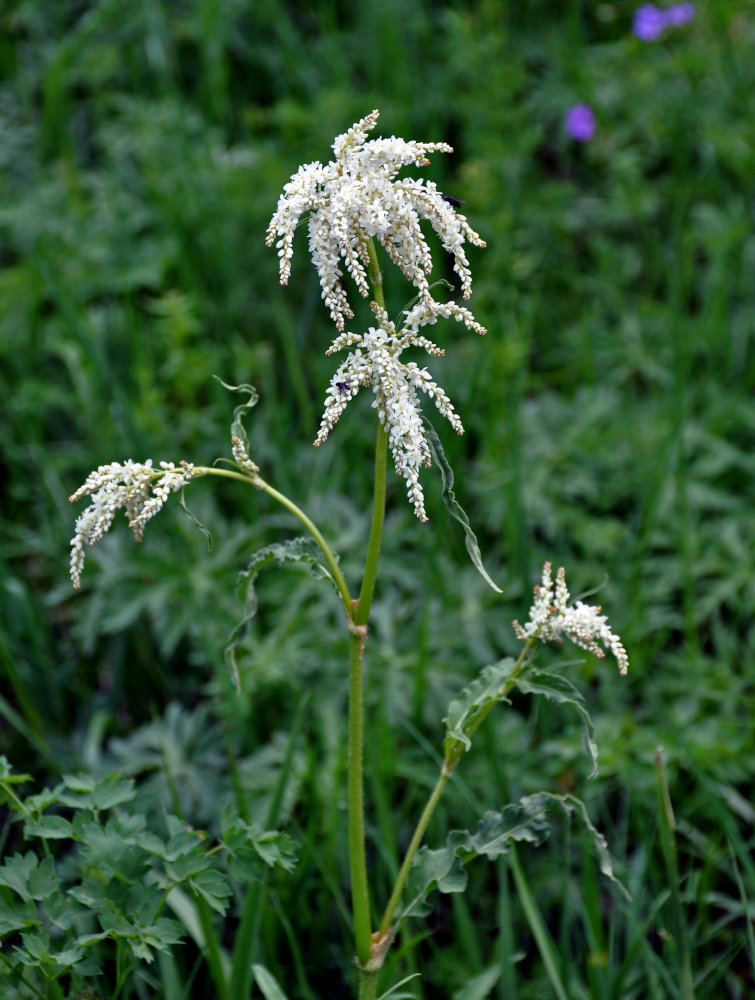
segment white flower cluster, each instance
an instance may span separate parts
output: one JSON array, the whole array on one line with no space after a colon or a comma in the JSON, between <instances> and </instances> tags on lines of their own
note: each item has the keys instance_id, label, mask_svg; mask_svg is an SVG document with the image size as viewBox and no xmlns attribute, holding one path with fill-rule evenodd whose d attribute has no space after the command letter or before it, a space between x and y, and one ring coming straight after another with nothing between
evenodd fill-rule
<instances>
[{"instance_id":1,"label":"white flower cluster","mask_svg":"<svg viewBox=\"0 0 755 1000\"><path fill-rule=\"evenodd\" d=\"M463 433L463 426L447 395L432 379L426 369L422 369L414 362L403 363L399 357L407 347L419 347L436 356L445 354L433 342L417 334L417 329L443 315L462 321L478 332L486 332L471 317L467 310L451 305L436 305L432 311L422 302L406 313L406 325L399 334L385 311L374 302L370 304L380 325L364 334L344 333L336 338L326 353L330 354L348 347L353 348L334 374L327 392L324 411L315 445L323 443L349 402L362 387L371 387L375 396L373 406L388 434L388 440L397 473L406 480L408 497L420 521L427 521L419 475L420 467L431 465L431 453L422 425L418 389L433 399L437 408L459 434Z\"/></svg>"},{"instance_id":2,"label":"white flower cluster","mask_svg":"<svg viewBox=\"0 0 755 1000\"><path fill-rule=\"evenodd\" d=\"M627 674L628 657L620 638L612 632L607 623L606 616L601 614L600 606L589 606L578 600L573 606L569 605L570 595L565 582L565 572L563 567L559 568L554 591L551 562L545 562L543 569L541 584L534 587L535 598L530 610L529 622L523 627L515 620L513 626L517 637L523 640L536 637L544 641L560 641L563 633L578 646L602 657L606 654L598 644L598 640L615 656L621 674Z\"/></svg>"},{"instance_id":3,"label":"white flower cluster","mask_svg":"<svg viewBox=\"0 0 755 1000\"><path fill-rule=\"evenodd\" d=\"M232 453L235 463L246 472L255 477L260 471L259 467L249 457L247 449L243 441L235 436L231 436L232 449Z\"/></svg>"},{"instance_id":4,"label":"white flower cluster","mask_svg":"<svg viewBox=\"0 0 755 1000\"><path fill-rule=\"evenodd\" d=\"M101 466L89 475L84 483L68 500L73 502L88 494L93 501L76 520L74 536L71 541L70 574L74 588L79 588L85 556L84 545L94 545L108 530L118 509L123 507L137 543L141 541L146 523L161 509L170 494L184 486L195 474L193 465L182 461L177 468L173 463L161 462L160 469L153 469L151 459L142 464L128 460L124 464L116 463Z\"/></svg>"},{"instance_id":5,"label":"white flower cluster","mask_svg":"<svg viewBox=\"0 0 755 1000\"><path fill-rule=\"evenodd\" d=\"M276 244L280 259L280 282L286 285L290 272L294 232L302 215L309 211L309 249L320 277L322 296L339 331L344 330L344 318L353 318L342 279L340 257L364 298L369 297L367 239L376 238L426 303L432 303L427 277L432 267L431 253L420 227L420 219L427 219L439 237L444 249L452 255L465 300L471 295L471 274L464 248L465 240L482 248L486 244L431 181L409 179L394 181L399 169L410 164L428 165L427 153L453 151L447 143L407 141L394 136L366 141L367 134L375 127L379 114L377 109L335 139L333 146L335 160L324 166L318 161L301 166L286 184L267 231L266 245Z\"/></svg>"}]
</instances>

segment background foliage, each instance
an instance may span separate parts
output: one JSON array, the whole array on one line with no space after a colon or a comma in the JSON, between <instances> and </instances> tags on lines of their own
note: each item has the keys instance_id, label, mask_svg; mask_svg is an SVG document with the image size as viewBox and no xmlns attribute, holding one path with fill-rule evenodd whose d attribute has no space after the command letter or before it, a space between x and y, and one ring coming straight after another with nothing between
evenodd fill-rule
<instances>
[{"instance_id":1,"label":"background foliage","mask_svg":"<svg viewBox=\"0 0 755 1000\"><path fill-rule=\"evenodd\" d=\"M316 518L354 578L367 532L373 426L368 405L348 413L323 449L311 449L331 362L321 356L332 335L301 237L289 288L281 291L263 233L283 183L301 162L328 158L331 138L377 106L382 134L451 141L454 156L437 156L425 174L458 199L489 247L472 253L475 314L491 331L483 341L448 326L437 335L448 354L431 366L465 421L465 437L443 440L491 573L506 593L496 599L467 564L461 535L443 511L438 476L426 475L430 526L419 526L394 482L368 665L370 836L375 870L394 867L431 781L445 705L483 664L516 650L509 620L524 615L543 558L565 565L573 593L604 584L600 598L629 651L632 670L626 683L592 660L573 665L594 709L601 751L601 775L588 784L577 723L520 698L490 725L450 791L428 838L540 788L581 794L607 838L634 899L627 904L609 893L568 822L546 846L518 853L557 949L570 997L677 997L680 985L668 974L670 899L683 908L698 997L751 997L755 951L748 906L755 892L752 840L754 522L755 25L743 6L726 0L698 4L696 20L650 44L631 36L632 3L450 2L283 3L261 0L155 0L142 4L10 0L0 11L0 403L2 413L0 727L5 754L41 786L82 770L100 778L116 768L136 780L135 809L158 825L165 812L212 831L239 789L263 823L290 751L278 822L300 845L296 871L271 875L255 953L295 997L348 995L344 777L345 646L332 594L303 573L269 574L259 581L260 611L239 661L244 690L233 694L221 650L242 609L233 581L253 550L291 532L291 522L260 495L196 484L188 500L215 537L213 551L177 508L162 515L137 549L121 523L91 554L79 596L67 584L67 546L75 514L65 501L95 465L129 457L210 462L224 454L233 401L211 376L254 384L262 395L251 426L252 454L266 476ZM392 981L416 968L415 992L425 996L534 998L552 995L507 859L471 867L469 896L437 897L433 914L406 933L422 939L416 958L397 948ZM171 950L171 974L153 968L132 988L152 996L210 995L191 942ZM661 848L654 755L663 745L677 827L678 883ZM563 113L579 100L593 105L599 125L591 142L576 145L562 130ZM5 851L28 849L9 820L0 830ZM388 306L401 309L405 289L389 280Z\"/></svg>"}]
</instances>

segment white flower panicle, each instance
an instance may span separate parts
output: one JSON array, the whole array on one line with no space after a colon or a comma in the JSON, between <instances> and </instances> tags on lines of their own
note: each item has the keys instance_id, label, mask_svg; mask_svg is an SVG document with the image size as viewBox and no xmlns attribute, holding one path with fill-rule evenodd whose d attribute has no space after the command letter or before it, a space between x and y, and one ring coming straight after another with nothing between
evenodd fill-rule
<instances>
[{"instance_id":1,"label":"white flower panicle","mask_svg":"<svg viewBox=\"0 0 755 1000\"><path fill-rule=\"evenodd\" d=\"M601 614L601 607L587 605L580 601L570 606L570 595L566 585L564 567L559 568L554 590L551 562L545 562L543 569L541 584L534 587L535 598L530 609L529 622L523 627L515 620L512 625L518 638L525 640L536 637L544 641L561 641L562 633L578 646L591 652L600 658L605 656L604 650L598 644L598 640L615 656L621 675L626 674L628 669L628 657L620 638L612 632L607 623L606 616Z\"/></svg>"},{"instance_id":2,"label":"white flower panicle","mask_svg":"<svg viewBox=\"0 0 755 1000\"><path fill-rule=\"evenodd\" d=\"M76 520L75 533L71 541L70 574L74 588L79 589L85 556L84 545L94 545L108 530L118 509L123 507L137 543L141 541L146 523L162 508L170 493L179 490L195 475L194 465L182 461L178 467L172 463L160 462L160 469L153 469L151 459L142 464L128 460L124 464L116 463L101 466L89 475L83 485L68 498L71 503L88 494L93 501Z\"/></svg>"},{"instance_id":3,"label":"white flower panicle","mask_svg":"<svg viewBox=\"0 0 755 1000\"><path fill-rule=\"evenodd\" d=\"M437 357L445 352L428 339L417 334L416 327L434 321L435 314L428 313L424 318L416 306L413 311L415 327L397 332L384 309L373 302L371 306L379 324L377 328L372 327L364 334L344 333L336 338L326 353L330 354L348 347L353 348L332 377L325 401L325 409L314 445L318 446L324 442L350 400L354 398L362 387L372 388L375 398L372 404L388 434L388 440L397 474L406 480L408 497L420 521L427 521L423 493L419 480L419 469L431 466L431 451L423 428L417 389L431 397L439 411L459 434L463 433L463 426L447 395L432 379L426 369L422 369L414 362L402 362L399 357L407 347L418 347ZM451 316L466 322L465 317L451 311Z\"/></svg>"},{"instance_id":4,"label":"white flower panicle","mask_svg":"<svg viewBox=\"0 0 755 1000\"><path fill-rule=\"evenodd\" d=\"M335 160L324 166L318 161L301 166L286 184L267 231L266 245L276 244L280 260L280 282L285 286L290 274L294 232L302 215L309 211L309 249L320 277L322 296L339 331L344 329L344 318L353 318L342 279L341 258L363 297L369 297L367 238L378 238L391 259L418 290L423 302L432 303L427 276L432 268L431 252L420 228L420 219L428 219L446 251L452 255L465 300L471 295L471 274L464 248L465 240L482 248L486 244L438 190L434 182L411 179L395 180L398 171L408 165L427 166L429 152L453 152L447 143L407 141L394 136L367 141L367 134L375 127L379 114L376 109L333 142Z\"/></svg>"}]
</instances>

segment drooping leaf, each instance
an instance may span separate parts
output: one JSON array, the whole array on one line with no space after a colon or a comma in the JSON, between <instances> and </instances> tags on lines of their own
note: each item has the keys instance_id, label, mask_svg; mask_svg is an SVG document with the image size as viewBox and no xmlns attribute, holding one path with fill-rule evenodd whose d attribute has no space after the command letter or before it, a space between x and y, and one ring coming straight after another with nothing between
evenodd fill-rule
<instances>
[{"instance_id":1,"label":"drooping leaf","mask_svg":"<svg viewBox=\"0 0 755 1000\"><path fill-rule=\"evenodd\" d=\"M596 854L602 874L612 882L623 895L628 896L627 892L615 875L605 838L598 832L590 820L584 804L575 796L541 792L507 805L500 811L487 811L474 832L463 830L449 833L445 847L434 850L424 846L417 852L407 883L404 908L400 916L401 921L408 915L423 916L431 910L426 897L435 889L446 893L463 891L466 886L466 873L463 866L474 857L483 856L491 860L508 853L514 842L529 842L539 847L550 835L550 825L547 815L554 808L579 819Z\"/></svg>"},{"instance_id":2,"label":"drooping leaf","mask_svg":"<svg viewBox=\"0 0 755 1000\"><path fill-rule=\"evenodd\" d=\"M555 808L570 816L574 816L579 820L598 861L601 873L610 881L625 899L630 900L631 896L624 885L614 873L611 855L605 838L595 827L590 819L585 804L575 796L567 794L559 794L543 791L524 798L520 801L527 804L528 808L535 811L540 810L544 811Z\"/></svg>"},{"instance_id":3,"label":"drooping leaf","mask_svg":"<svg viewBox=\"0 0 755 1000\"><path fill-rule=\"evenodd\" d=\"M188 506L185 499L185 487L180 490L179 497L179 504L194 525L204 536L207 540L208 546L208 551L213 551L213 539L210 531L199 519Z\"/></svg>"},{"instance_id":4,"label":"drooping leaf","mask_svg":"<svg viewBox=\"0 0 755 1000\"><path fill-rule=\"evenodd\" d=\"M492 580L483 566L481 554L475 533L471 527L468 516L458 501L453 490L454 480L454 474L446 457L439 438L432 425L423 413L422 420L426 435L434 460L440 469L442 481L442 494L445 505L452 516L461 524L465 534L465 544L472 563L483 578L495 592L502 593L501 589Z\"/></svg>"},{"instance_id":5,"label":"drooping leaf","mask_svg":"<svg viewBox=\"0 0 755 1000\"><path fill-rule=\"evenodd\" d=\"M592 763L592 771L589 777L594 777L598 772L598 748L595 736L594 725L583 697L577 688L565 676L554 673L530 670L517 681L517 686L523 693L539 694L558 704L572 706L579 714L581 719L584 744Z\"/></svg>"},{"instance_id":6,"label":"drooping leaf","mask_svg":"<svg viewBox=\"0 0 755 1000\"><path fill-rule=\"evenodd\" d=\"M248 634L249 624L257 612L256 578L262 569L273 564L301 563L307 565L315 577L333 579L319 558L320 550L314 539L309 537L299 537L280 543L275 543L259 550L253 554L246 568L239 575L239 590L243 590L243 613L241 619L233 631L224 651L226 659L231 670L234 686L238 691L239 679L236 657L236 648Z\"/></svg>"}]
</instances>

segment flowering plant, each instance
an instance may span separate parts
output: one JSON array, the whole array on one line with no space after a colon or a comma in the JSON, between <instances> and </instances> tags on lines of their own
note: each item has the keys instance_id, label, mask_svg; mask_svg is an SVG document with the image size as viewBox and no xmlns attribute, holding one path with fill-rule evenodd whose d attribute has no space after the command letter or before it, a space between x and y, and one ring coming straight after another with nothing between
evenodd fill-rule
<instances>
[{"instance_id":1,"label":"flowering plant","mask_svg":"<svg viewBox=\"0 0 755 1000\"><path fill-rule=\"evenodd\" d=\"M341 604L349 640L348 778L348 841L354 938L360 997L373 1000L386 952L404 919L427 912L426 899L433 890L460 891L466 882L462 866L473 857L507 854L517 840L541 838L547 811L555 807L581 817L599 857L602 871L615 882L605 841L591 824L581 803L574 796L540 793L486 814L477 832L454 831L445 847L432 851L422 845L427 826L444 789L482 722L517 687L577 710L595 769L597 754L591 720L579 691L558 670L540 671L534 657L540 643L568 638L581 648L602 657L604 645L616 658L621 674L628 669L627 653L598 607L571 601L562 568L553 584L551 566L547 562L526 624L514 623L514 632L524 644L517 659L506 657L484 668L449 706L439 777L418 820L379 922L373 922L364 821L363 745L365 737L363 664L386 507L386 468L389 451L398 475L405 480L408 498L419 521L428 520L419 473L437 457L444 473L448 466L439 440L420 407L420 393L429 397L459 435L464 428L448 396L426 369L402 355L415 349L440 358L444 351L419 331L448 318L481 335L487 332L466 306L434 299L429 279L433 262L421 222L430 224L452 259L464 300L472 294L471 270L463 245L486 246L454 204L429 181L396 178L403 166L426 166L430 152L453 152L446 143L366 138L378 122L375 110L334 140L334 160L324 166L317 161L300 167L285 186L267 232L267 243L278 248L281 284L288 282L296 227L308 212L309 247L336 336L325 354L349 351L330 379L315 445L323 445L352 399L363 389L371 390L377 415L374 504L360 591L355 597L327 540L304 511L267 481L251 457L241 418L258 402L252 386L227 387L248 395L232 422L232 467L205 467L184 463L111 463L93 472L70 499L91 498L91 505L79 516L71 546L71 576L75 588L80 584L85 545L97 543L122 507L138 542L148 520L160 510L168 496L204 476L233 478L266 492L301 522L318 551L312 556L300 538L276 547L274 558L280 563L305 557L316 561L333 584ZM220 995L247 998L253 973L268 996L273 992L266 970L249 966L240 930L230 975L223 961L212 963ZM385 306L377 242L413 288L415 297L392 323ZM342 266L361 296L368 298L376 323L365 332L346 331L346 320L354 319ZM485 571L470 523L446 482L447 506L464 528L472 561L496 590ZM270 549L252 559L249 574L270 557ZM210 923L202 929L207 936L215 933ZM218 935L212 947L222 949Z\"/></svg>"}]
</instances>

